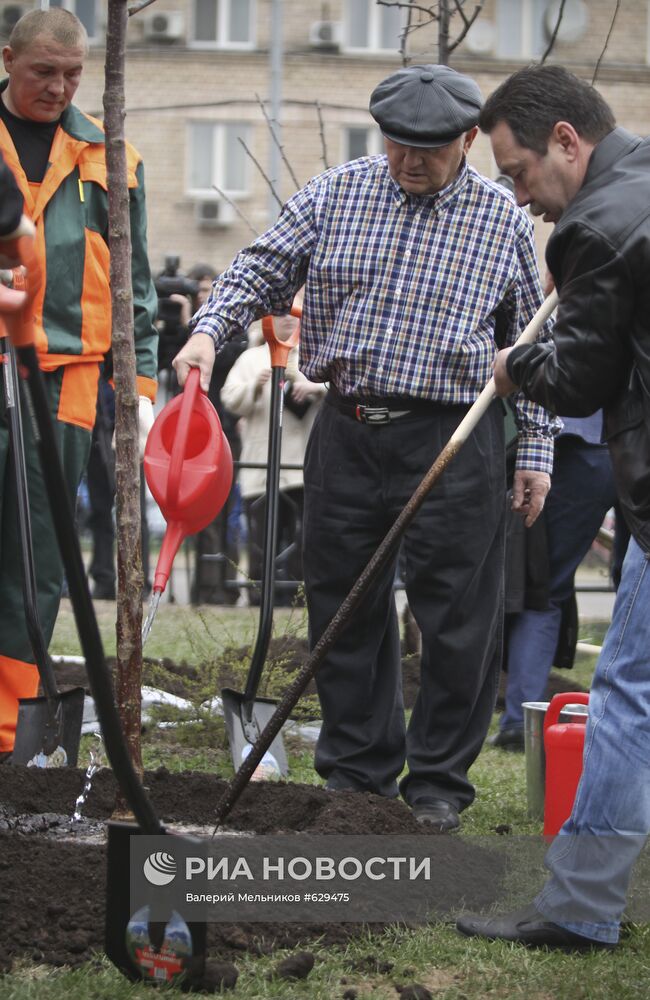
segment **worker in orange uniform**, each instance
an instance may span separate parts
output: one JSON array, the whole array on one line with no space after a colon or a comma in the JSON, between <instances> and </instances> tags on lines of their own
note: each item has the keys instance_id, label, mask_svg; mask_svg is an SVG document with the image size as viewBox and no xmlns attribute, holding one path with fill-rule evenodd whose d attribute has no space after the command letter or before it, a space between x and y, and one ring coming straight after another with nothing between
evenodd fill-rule
<instances>
[{"instance_id":1,"label":"worker in orange uniform","mask_svg":"<svg viewBox=\"0 0 650 1000\"><path fill-rule=\"evenodd\" d=\"M111 345L111 308L109 270L107 177L104 132L100 122L83 113L71 103L80 82L88 46L85 28L73 14L62 8L30 11L17 22L2 53L8 79L0 83L0 149L22 192L26 213L35 225L35 244L44 282L35 300L35 341L55 423L60 455L71 498L75 497L88 457L95 414L100 366ZM22 566L14 493L8 481L8 432L2 387L0 403L0 468L2 499L0 534L0 753L6 761L13 747L19 699L37 694L38 675L26 629L22 590ZM156 385L157 334L154 325L157 301L147 259L145 200L142 162L135 149L126 144L132 245L132 269L141 449L152 422ZM25 420L25 447L39 614L46 643L50 642L62 591L63 571L30 422Z\"/></svg>"}]
</instances>

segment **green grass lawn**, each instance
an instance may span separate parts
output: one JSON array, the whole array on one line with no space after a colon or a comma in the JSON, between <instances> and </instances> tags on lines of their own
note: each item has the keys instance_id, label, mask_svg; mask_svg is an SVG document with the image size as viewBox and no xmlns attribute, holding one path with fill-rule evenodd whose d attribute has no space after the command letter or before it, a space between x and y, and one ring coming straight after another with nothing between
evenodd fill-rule
<instances>
[{"instance_id":1,"label":"green grass lawn","mask_svg":"<svg viewBox=\"0 0 650 1000\"><path fill-rule=\"evenodd\" d=\"M392 928L380 935L365 933L344 948L324 948L317 943L306 946L316 954L316 965L306 982L290 983L271 978L270 972L285 952L263 957L243 954L238 958L239 982L231 996L253 1000L276 998L287 1000L337 1000L352 988L360 1000L398 1000L397 988L419 982L438 1000L639 1000L650 997L650 931L646 925L628 928L617 952L571 955L464 939L447 922L414 929ZM227 647L250 642L255 633L256 613L247 609L210 609L200 612L173 605L162 605L151 635L146 655L208 666ZM493 834L495 826L507 824L513 834L539 834L539 825L527 817L524 757L485 747L471 771L478 792L475 804L463 816L462 836ZM123 1000L152 996L152 987L127 982L101 955L76 971L24 964L0 979L0 1000ZM228 776L232 773L223 726L219 717L209 717L199 724L171 730L149 730L144 739L144 756L147 768L161 764L174 769L197 768ZM319 783L311 765L311 750L294 737L287 741L292 780ZM52 652L79 653L69 607L65 605L60 616L52 646ZM99 617L107 652L114 652L114 605L102 605ZM304 635L304 612L277 612L276 634L288 629ZM595 657L580 657L572 676L581 684L589 684ZM393 965L389 972L366 972L368 955ZM602 627L588 622L583 628L583 638L590 642L601 641ZM92 739L83 741L86 757Z\"/></svg>"}]
</instances>

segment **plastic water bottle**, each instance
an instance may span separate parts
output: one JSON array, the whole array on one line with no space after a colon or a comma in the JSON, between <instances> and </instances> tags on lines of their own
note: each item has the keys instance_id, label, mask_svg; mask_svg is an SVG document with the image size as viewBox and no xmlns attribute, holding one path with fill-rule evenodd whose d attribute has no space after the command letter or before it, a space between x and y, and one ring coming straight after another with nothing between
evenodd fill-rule
<instances>
[{"instance_id":1,"label":"plastic water bottle","mask_svg":"<svg viewBox=\"0 0 650 1000\"><path fill-rule=\"evenodd\" d=\"M270 751L266 751L251 777L251 781L274 780L279 780L281 777L281 771L276 759ZM242 751L242 762L247 758L252 750L252 745L247 744Z\"/></svg>"}]
</instances>

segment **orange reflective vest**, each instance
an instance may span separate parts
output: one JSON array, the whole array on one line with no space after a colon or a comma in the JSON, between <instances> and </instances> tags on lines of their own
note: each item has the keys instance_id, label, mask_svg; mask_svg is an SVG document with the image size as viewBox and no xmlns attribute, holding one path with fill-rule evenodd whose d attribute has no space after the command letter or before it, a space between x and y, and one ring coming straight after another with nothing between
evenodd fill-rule
<instances>
[{"instance_id":1,"label":"orange reflective vest","mask_svg":"<svg viewBox=\"0 0 650 1000\"><path fill-rule=\"evenodd\" d=\"M108 234L108 204L104 133L101 123L71 105L64 111L52 144L48 168L40 187L30 187L5 124L0 121L0 150L15 175L25 201L25 210L36 225L36 246L44 276L43 286L35 302L36 345L42 370L50 370L75 363L102 362L111 345L111 315ZM132 247L132 282L134 306L134 328L138 393L155 400L157 367L157 332L154 325L158 304L147 257L145 196L142 160L135 149L126 143ZM96 394L92 401L93 419Z\"/></svg>"}]
</instances>

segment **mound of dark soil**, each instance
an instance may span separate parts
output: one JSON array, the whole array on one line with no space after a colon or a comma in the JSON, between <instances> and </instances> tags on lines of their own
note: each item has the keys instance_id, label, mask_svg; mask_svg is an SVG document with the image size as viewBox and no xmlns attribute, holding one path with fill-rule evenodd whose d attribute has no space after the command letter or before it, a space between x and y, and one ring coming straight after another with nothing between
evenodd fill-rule
<instances>
[{"instance_id":1,"label":"mound of dark soil","mask_svg":"<svg viewBox=\"0 0 650 1000\"><path fill-rule=\"evenodd\" d=\"M73 824L70 818L84 783L84 772L70 769L39 770L7 765L0 767L0 905L3 916L0 926L0 970L10 968L15 959L22 957L54 965L76 965L90 958L93 951L103 950L105 910L106 853L104 843L104 823L114 808L116 786L111 770L97 771L83 809L84 821ZM251 783L228 819L227 828L259 834L296 832L308 834L423 834L405 804L369 794L347 792L331 793L316 787L294 783ZM227 960L244 950L260 953L318 938L328 946L343 943L362 929L361 924L208 924L208 955ZM158 815L168 824L210 825L225 782L208 774L194 773L172 774L163 768L145 775L145 785ZM475 897L477 880L485 879L485 900L491 899L492 875L458 860L457 849L439 873L441 891L468 877ZM88 835L94 833L96 843L88 843Z\"/></svg>"}]
</instances>

